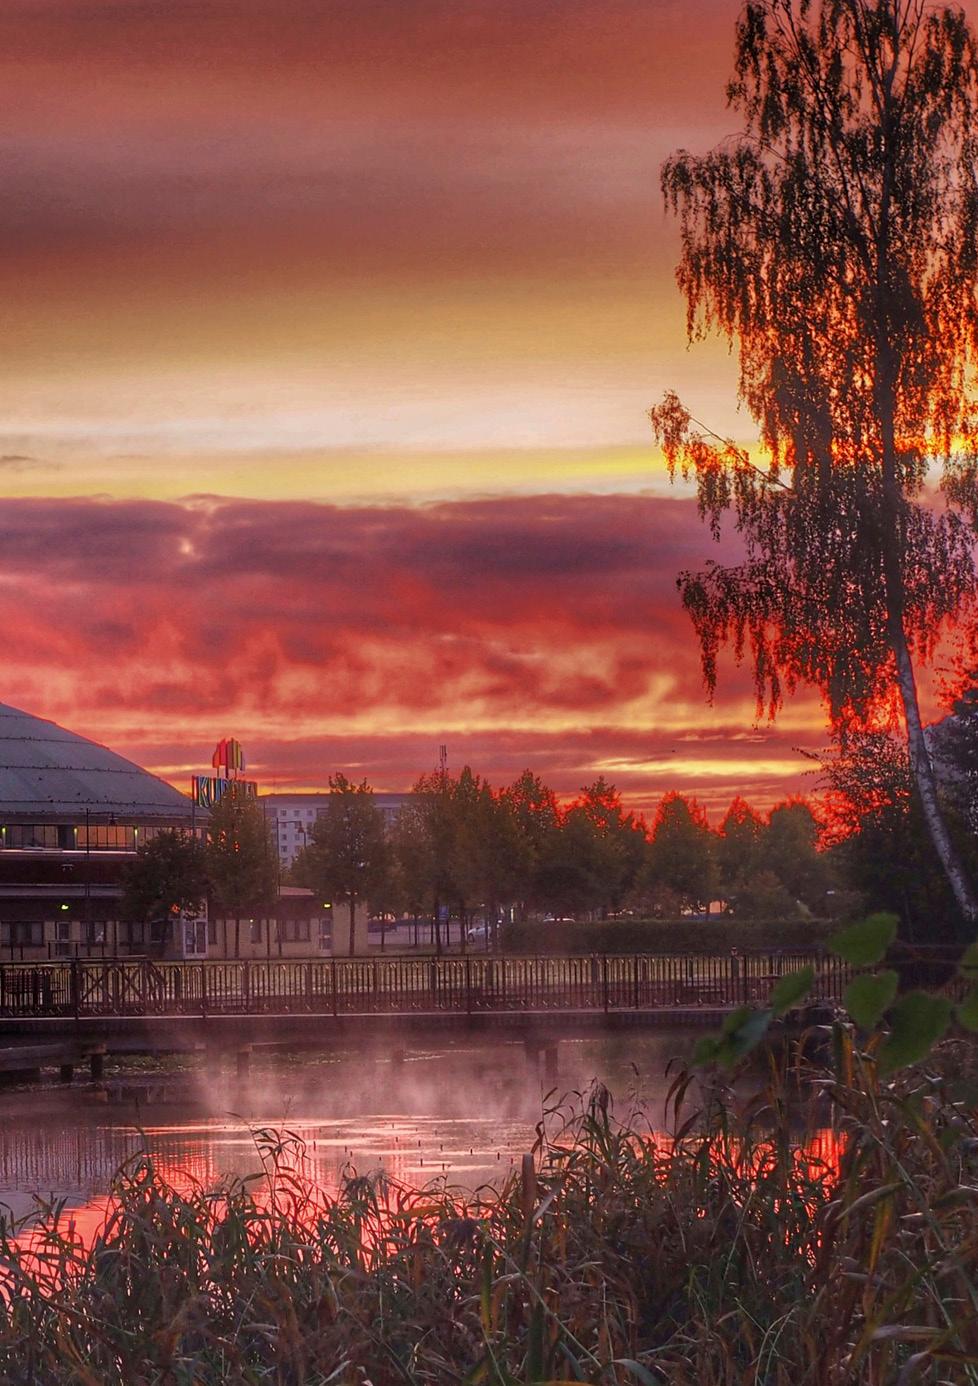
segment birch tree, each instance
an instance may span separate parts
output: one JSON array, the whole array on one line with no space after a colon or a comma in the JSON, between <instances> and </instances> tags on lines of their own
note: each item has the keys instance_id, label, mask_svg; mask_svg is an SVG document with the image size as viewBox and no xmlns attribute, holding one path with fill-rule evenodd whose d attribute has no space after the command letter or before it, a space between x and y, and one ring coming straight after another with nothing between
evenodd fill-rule
<instances>
[{"instance_id":1,"label":"birch tree","mask_svg":"<svg viewBox=\"0 0 978 1386\"><path fill-rule=\"evenodd\" d=\"M745 549L741 564L681 575L680 588L700 641L706 683L715 686L718 650L729 643L752 661L759 707L776 714L785 691L804 681L823 691L837 732L868 723L888 704L899 710L924 819L964 920L975 924L978 900L945 825L919 707L917 674L951 624L972 613L975 588L974 539L978 509L978 427L973 392L978 336L975 269L978 262L978 66L974 36L961 11L907 0L749 0L737 25L735 71L727 97L744 122L742 134L703 156L679 151L661 173L665 198L680 218L683 250L677 278L686 297L690 338L718 329L738 349L740 397L759 426L761 452L753 455L710 433L670 394L651 415L670 467L696 479L701 512L718 535L723 517L731 512Z\"/></svg>"}]
</instances>

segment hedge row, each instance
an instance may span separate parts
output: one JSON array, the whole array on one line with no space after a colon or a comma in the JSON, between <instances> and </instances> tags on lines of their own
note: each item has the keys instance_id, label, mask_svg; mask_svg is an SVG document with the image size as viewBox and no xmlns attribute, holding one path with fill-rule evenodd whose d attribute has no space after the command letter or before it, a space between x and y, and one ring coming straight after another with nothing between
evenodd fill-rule
<instances>
[{"instance_id":1,"label":"hedge row","mask_svg":"<svg viewBox=\"0 0 978 1386\"><path fill-rule=\"evenodd\" d=\"M532 922L504 926L501 941L504 951L512 953L569 955L587 953L673 952L715 954L737 949L807 949L822 943L839 927L837 921L807 919L750 921L719 917L714 919L681 918L669 920L622 919L593 922Z\"/></svg>"}]
</instances>

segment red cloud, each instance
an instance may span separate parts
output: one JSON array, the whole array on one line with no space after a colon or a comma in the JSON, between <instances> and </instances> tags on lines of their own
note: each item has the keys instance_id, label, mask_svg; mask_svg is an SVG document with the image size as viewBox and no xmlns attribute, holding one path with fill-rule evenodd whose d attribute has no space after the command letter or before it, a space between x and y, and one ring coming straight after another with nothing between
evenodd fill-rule
<instances>
[{"instance_id":1,"label":"red cloud","mask_svg":"<svg viewBox=\"0 0 978 1386\"><path fill-rule=\"evenodd\" d=\"M757 750L733 739L750 729L752 703L745 675L725 681L716 710L704 705L697 650L674 584L678 569L734 552L712 544L689 500L628 496L544 496L444 503L427 507L338 507L305 502L29 500L7 502L0 520L0 567L8 697L126 750L150 765L189 768L220 733L245 740L266 782L318 784L341 763L389 788L403 787L430 762L440 739L498 781L531 763L569 794L600 768L645 803L654 789L687 782L714 800L744 787L744 773L765 798L781 785L799 727L767 732L754 775L743 768ZM817 713L809 707L801 740L818 742Z\"/></svg>"}]
</instances>

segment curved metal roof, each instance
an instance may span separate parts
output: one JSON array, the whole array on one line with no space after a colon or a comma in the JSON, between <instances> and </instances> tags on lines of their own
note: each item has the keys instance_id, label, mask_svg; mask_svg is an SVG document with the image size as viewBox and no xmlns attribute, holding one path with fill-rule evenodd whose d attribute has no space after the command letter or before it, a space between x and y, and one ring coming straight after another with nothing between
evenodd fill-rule
<instances>
[{"instance_id":1,"label":"curved metal roof","mask_svg":"<svg viewBox=\"0 0 978 1386\"><path fill-rule=\"evenodd\" d=\"M191 800L160 779L103 746L45 720L0 703L0 816L79 820L87 809L101 815L115 815L122 821L190 819Z\"/></svg>"}]
</instances>

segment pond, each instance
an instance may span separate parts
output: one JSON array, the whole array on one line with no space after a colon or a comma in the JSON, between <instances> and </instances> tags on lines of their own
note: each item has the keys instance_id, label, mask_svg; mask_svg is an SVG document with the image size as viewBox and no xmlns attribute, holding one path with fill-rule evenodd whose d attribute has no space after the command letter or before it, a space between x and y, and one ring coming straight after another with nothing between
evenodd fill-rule
<instances>
[{"instance_id":1,"label":"pond","mask_svg":"<svg viewBox=\"0 0 978 1386\"><path fill-rule=\"evenodd\" d=\"M379 1170L414 1186L437 1178L470 1191L486 1183L499 1184L532 1146L543 1108L601 1081L624 1113L639 1103L655 1126L663 1123L669 1062L689 1055L697 1032L660 1031L560 1042L557 1050L534 1052L519 1042L417 1042L402 1050L340 1051L285 1054L255 1050L247 1078L237 1075L233 1058L162 1063L134 1060L107 1065L104 1084L59 1088L55 1085L6 1090L0 1096L0 1203L18 1217L31 1213L38 1200L62 1200L83 1222L96 1216L114 1173L127 1158L146 1150L176 1187L193 1180L209 1185L224 1177L259 1171L263 1132L288 1129L305 1142L306 1170L325 1188L337 1188L344 1174Z\"/></svg>"}]
</instances>

